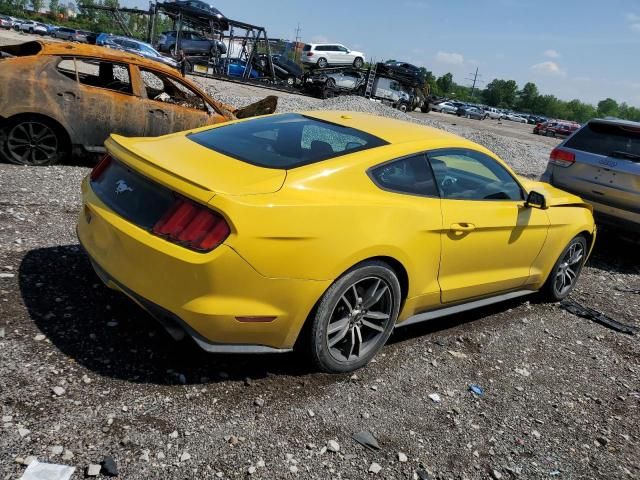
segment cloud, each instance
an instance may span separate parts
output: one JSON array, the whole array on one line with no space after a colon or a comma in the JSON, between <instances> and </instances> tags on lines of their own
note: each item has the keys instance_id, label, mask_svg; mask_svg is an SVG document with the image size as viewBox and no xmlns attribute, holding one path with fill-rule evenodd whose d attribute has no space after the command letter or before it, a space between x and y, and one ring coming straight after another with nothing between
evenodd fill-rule
<instances>
[{"instance_id":1,"label":"cloud","mask_svg":"<svg viewBox=\"0 0 640 480\"><path fill-rule=\"evenodd\" d=\"M556 76L560 75L564 75L565 73L559 66L556 62L550 61L545 61L531 66L531 70L535 72L540 74Z\"/></svg>"},{"instance_id":2,"label":"cloud","mask_svg":"<svg viewBox=\"0 0 640 480\"><path fill-rule=\"evenodd\" d=\"M640 32L640 15L639 15L635 13L627 13L625 17L626 17L626 19L629 23L629 27L632 31L636 32Z\"/></svg>"},{"instance_id":3,"label":"cloud","mask_svg":"<svg viewBox=\"0 0 640 480\"><path fill-rule=\"evenodd\" d=\"M552 49L549 49L545 51L544 50L543 55L549 58L553 58L555 59L560 57L561 55L556 50Z\"/></svg>"},{"instance_id":4,"label":"cloud","mask_svg":"<svg viewBox=\"0 0 640 480\"><path fill-rule=\"evenodd\" d=\"M454 65L462 65L464 62L464 56L458 53L451 53L439 51L436 55L435 60L439 63Z\"/></svg>"}]
</instances>

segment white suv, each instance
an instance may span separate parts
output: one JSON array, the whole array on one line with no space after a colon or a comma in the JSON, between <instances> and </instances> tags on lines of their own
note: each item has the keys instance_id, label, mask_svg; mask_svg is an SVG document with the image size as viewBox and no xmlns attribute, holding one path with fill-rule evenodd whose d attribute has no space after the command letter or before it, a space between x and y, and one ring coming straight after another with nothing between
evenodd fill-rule
<instances>
[{"instance_id":1,"label":"white suv","mask_svg":"<svg viewBox=\"0 0 640 480\"><path fill-rule=\"evenodd\" d=\"M361 52L353 51L340 44L306 44L303 49L301 55L301 63L316 66L320 68L324 68L330 65L352 65L357 68L362 68L365 60L365 55Z\"/></svg>"}]
</instances>

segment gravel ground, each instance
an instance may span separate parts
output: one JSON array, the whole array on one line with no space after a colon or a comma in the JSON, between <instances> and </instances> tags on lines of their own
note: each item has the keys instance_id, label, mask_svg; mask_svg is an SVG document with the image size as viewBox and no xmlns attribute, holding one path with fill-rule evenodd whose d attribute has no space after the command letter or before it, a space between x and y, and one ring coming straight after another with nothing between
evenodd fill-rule
<instances>
[{"instance_id":1,"label":"gravel ground","mask_svg":"<svg viewBox=\"0 0 640 480\"><path fill-rule=\"evenodd\" d=\"M248 478L393 479L640 478L640 348L637 337L621 334L561 310L557 305L520 300L402 330L395 333L376 361L353 376L317 374L296 354L257 357L207 355L189 345L171 342L149 316L124 297L103 287L77 244L73 228L80 207L79 182L89 169L72 164L42 169L0 165L0 480L19 478L29 457L77 467L75 478L82 478L87 467L112 455L125 479ZM639 294L621 291L622 287L640 288L640 255L636 244L604 231L572 297L619 320L640 326ZM535 176L542 171L551 147L544 141L516 139L425 116L415 120L452 131L479 142L497 152L521 174ZM334 108L367 111L403 118L408 116L362 99L348 97L323 101L286 95L279 110ZM364 429L373 433L380 443L380 451L367 451L350 438ZM254 92L224 96L218 92L218 98L240 105L252 102ZM484 395L470 393L469 384L482 386Z\"/></svg>"}]
</instances>

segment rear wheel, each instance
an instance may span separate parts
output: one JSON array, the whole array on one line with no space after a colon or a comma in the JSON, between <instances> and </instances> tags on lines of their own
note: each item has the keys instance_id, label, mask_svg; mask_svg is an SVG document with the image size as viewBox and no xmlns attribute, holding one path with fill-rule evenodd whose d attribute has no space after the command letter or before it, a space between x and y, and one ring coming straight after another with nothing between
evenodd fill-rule
<instances>
[{"instance_id":1,"label":"rear wheel","mask_svg":"<svg viewBox=\"0 0 640 480\"><path fill-rule=\"evenodd\" d=\"M588 252L587 241L584 236L580 235L573 238L560 255L541 291L542 295L548 300L553 301L558 301L567 297L571 292L575 286L585 261Z\"/></svg>"},{"instance_id":2,"label":"rear wheel","mask_svg":"<svg viewBox=\"0 0 640 480\"><path fill-rule=\"evenodd\" d=\"M68 154L68 144L60 126L45 118L25 116L10 121L5 125L0 136L0 155L7 161L15 164L37 166L52 165L57 163Z\"/></svg>"},{"instance_id":3,"label":"rear wheel","mask_svg":"<svg viewBox=\"0 0 640 480\"><path fill-rule=\"evenodd\" d=\"M320 68L326 68L328 64L327 60L324 57L320 57L317 62L317 66Z\"/></svg>"},{"instance_id":4,"label":"rear wheel","mask_svg":"<svg viewBox=\"0 0 640 480\"><path fill-rule=\"evenodd\" d=\"M398 316L401 296L400 284L394 272L387 264L376 261L369 261L356 266L341 277L325 292L311 320L309 348L312 360L317 367L323 371L336 373L353 371L367 364L384 345L391 333Z\"/></svg>"}]
</instances>

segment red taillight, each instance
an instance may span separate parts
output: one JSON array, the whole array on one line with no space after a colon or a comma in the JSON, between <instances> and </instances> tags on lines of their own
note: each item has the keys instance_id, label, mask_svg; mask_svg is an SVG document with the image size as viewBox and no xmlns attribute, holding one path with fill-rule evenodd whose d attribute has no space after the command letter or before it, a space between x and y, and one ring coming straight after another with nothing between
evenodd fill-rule
<instances>
[{"instance_id":1,"label":"red taillight","mask_svg":"<svg viewBox=\"0 0 640 480\"><path fill-rule=\"evenodd\" d=\"M575 154L571 152L564 150L560 148L555 148L550 155L550 163L563 167L568 167L575 163Z\"/></svg>"},{"instance_id":2,"label":"red taillight","mask_svg":"<svg viewBox=\"0 0 640 480\"><path fill-rule=\"evenodd\" d=\"M95 181L101 177L104 172L111 163L113 159L109 154L105 154L91 172L90 177L90 181Z\"/></svg>"},{"instance_id":3,"label":"red taillight","mask_svg":"<svg viewBox=\"0 0 640 480\"><path fill-rule=\"evenodd\" d=\"M309 57L313 56L315 54L312 52L308 52L307 55Z\"/></svg>"},{"instance_id":4,"label":"red taillight","mask_svg":"<svg viewBox=\"0 0 640 480\"><path fill-rule=\"evenodd\" d=\"M161 236L174 243L180 244L188 248L201 251L208 251L212 250L224 241L230 233L229 227L225 220L219 215L203 206L197 204L183 198L178 198L169 210L161 219L157 221L152 230L154 234Z\"/></svg>"}]
</instances>

